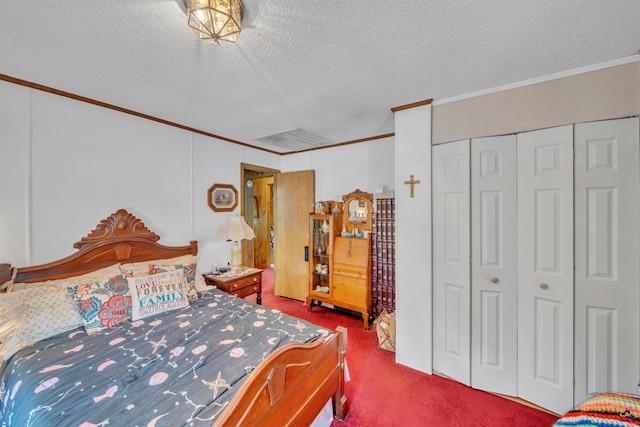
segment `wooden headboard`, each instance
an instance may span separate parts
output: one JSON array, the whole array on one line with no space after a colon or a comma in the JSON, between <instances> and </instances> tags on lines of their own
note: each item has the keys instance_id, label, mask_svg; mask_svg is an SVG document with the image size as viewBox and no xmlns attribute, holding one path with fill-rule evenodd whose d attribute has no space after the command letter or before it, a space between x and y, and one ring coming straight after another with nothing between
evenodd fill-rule
<instances>
[{"instance_id":1,"label":"wooden headboard","mask_svg":"<svg viewBox=\"0 0 640 427\"><path fill-rule=\"evenodd\" d=\"M170 247L156 243L161 238L146 227L142 221L123 209L121 209L100 222L92 232L73 245L79 251L65 258L45 264L34 266L17 268L17 273L14 281L25 283L64 278L79 275L118 263L127 263L172 258L184 255L198 255L197 241L191 241L188 246ZM13 269L10 264L0 264L0 284L7 282L12 277Z\"/></svg>"}]
</instances>

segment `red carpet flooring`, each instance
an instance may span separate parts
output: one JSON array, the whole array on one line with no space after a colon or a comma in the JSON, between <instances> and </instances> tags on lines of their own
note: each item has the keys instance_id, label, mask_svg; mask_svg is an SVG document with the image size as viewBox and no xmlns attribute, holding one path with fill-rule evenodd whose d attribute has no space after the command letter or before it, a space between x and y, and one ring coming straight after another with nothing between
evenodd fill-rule
<instances>
[{"instance_id":1,"label":"red carpet flooring","mask_svg":"<svg viewBox=\"0 0 640 427\"><path fill-rule=\"evenodd\" d=\"M348 328L347 362L351 380L346 385L346 391L350 406L348 416L344 422L333 421L332 427L371 426L401 427L424 426L438 426L511 427L515 426L538 427L550 427L558 417L486 392L475 390L456 382L436 375L428 375L395 363L395 354L378 348L377 337L372 326L369 331L362 328L362 318L321 307L315 307L310 314L302 302L273 295L273 270L268 269L263 272L263 305L281 310L286 313L332 329L340 325ZM247 298L255 302L255 295Z\"/></svg>"}]
</instances>

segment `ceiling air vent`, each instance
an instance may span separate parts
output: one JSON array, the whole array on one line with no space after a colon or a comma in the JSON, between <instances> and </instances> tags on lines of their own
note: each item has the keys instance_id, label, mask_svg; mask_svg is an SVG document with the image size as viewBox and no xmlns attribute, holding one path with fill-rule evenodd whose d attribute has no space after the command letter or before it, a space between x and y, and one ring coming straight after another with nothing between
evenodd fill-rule
<instances>
[{"instance_id":1,"label":"ceiling air vent","mask_svg":"<svg viewBox=\"0 0 640 427\"><path fill-rule=\"evenodd\" d=\"M282 148L294 151L304 150L326 145L334 144L334 141L312 134L302 129L299 128L262 137L255 140L256 141L276 147Z\"/></svg>"}]
</instances>

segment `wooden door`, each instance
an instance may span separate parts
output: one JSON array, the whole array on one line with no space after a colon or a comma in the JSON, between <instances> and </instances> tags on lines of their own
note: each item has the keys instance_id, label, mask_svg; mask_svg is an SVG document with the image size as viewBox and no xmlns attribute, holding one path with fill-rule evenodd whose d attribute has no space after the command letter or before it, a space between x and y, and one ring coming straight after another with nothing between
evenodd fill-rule
<instances>
[{"instance_id":1,"label":"wooden door","mask_svg":"<svg viewBox=\"0 0 640 427\"><path fill-rule=\"evenodd\" d=\"M245 218L249 224L253 224L252 226L256 235L255 239L250 241L244 240L243 243L247 242L247 252L246 257L247 261L243 261L243 265L252 265L259 268L270 268L272 261L271 234L271 229L274 225L273 204L273 176L266 177L257 177L252 179L253 183L250 194L247 198L245 206ZM243 260L245 253L245 247L243 244Z\"/></svg>"},{"instance_id":2,"label":"wooden door","mask_svg":"<svg viewBox=\"0 0 640 427\"><path fill-rule=\"evenodd\" d=\"M279 173L274 175L275 198L275 249L274 294L302 301L308 296L309 269L305 256L305 249L309 244L309 214L313 210L314 198L314 170L309 170L295 172Z\"/></svg>"},{"instance_id":3,"label":"wooden door","mask_svg":"<svg viewBox=\"0 0 640 427\"><path fill-rule=\"evenodd\" d=\"M557 413L562 413L571 408L573 403L573 137L572 125L518 134L517 142L518 198L518 396L533 403Z\"/></svg>"},{"instance_id":4,"label":"wooden door","mask_svg":"<svg viewBox=\"0 0 640 427\"><path fill-rule=\"evenodd\" d=\"M516 135L507 135L475 139L471 140L471 235L472 249L471 286L471 320L472 340L471 385L475 388L512 396L517 395L517 206Z\"/></svg>"},{"instance_id":5,"label":"wooden door","mask_svg":"<svg viewBox=\"0 0 640 427\"><path fill-rule=\"evenodd\" d=\"M639 118L579 124L575 126L575 309L576 316L575 335L575 403L582 402L589 393L606 391L635 392L639 377L639 282L639 195Z\"/></svg>"},{"instance_id":6,"label":"wooden door","mask_svg":"<svg viewBox=\"0 0 640 427\"><path fill-rule=\"evenodd\" d=\"M466 385L470 385L470 313L470 248L469 139L435 146L432 148L433 188L433 369Z\"/></svg>"}]
</instances>

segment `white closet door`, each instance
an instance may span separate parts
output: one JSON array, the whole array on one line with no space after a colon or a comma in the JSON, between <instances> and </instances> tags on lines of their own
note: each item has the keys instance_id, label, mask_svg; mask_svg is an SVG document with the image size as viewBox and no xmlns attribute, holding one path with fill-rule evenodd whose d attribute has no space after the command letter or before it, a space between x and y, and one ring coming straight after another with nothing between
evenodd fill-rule
<instances>
[{"instance_id":1,"label":"white closet door","mask_svg":"<svg viewBox=\"0 0 640 427\"><path fill-rule=\"evenodd\" d=\"M518 134L517 138L518 202L518 396L557 413L563 413L573 406L573 152L572 148L573 138L572 125Z\"/></svg>"},{"instance_id":2,"label":"white closet door","mask_svg":"<svg viewBox=\"0 0 640 427\"><path fill-rule=\"evenodd\" d=\"M580 124L575 126L575 257L575 310L576 314L575 337L575 403L582 402L589 393L609 391L634 392L640 376L638 363L639 341L639 236L639 122L637 118Z\"/></svg>"},{"instance_id":3,"label":"white closet door","mask_svg":"<svg viewBox=\"0 0 640 427\"><path fill-rule=\"evenodd\" d=\"M470 222L469 187L469 140L465 140L434 146L432 150L433 208L433 369L466 385L470 385Z\"/></svg>"},{"instance_id":4,"label":"white closet door","mask_svg":"<svg viewBox=\"0 0 640 427\"><path fill-rule=\"evenodd\" d=\"M471 140L471 190L472 270L471 274L472 342L471 385L475 388L513 396L517 395L517 205L516 135L475 139Z\"/></svg>"}]
</instances>

